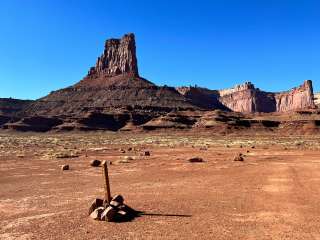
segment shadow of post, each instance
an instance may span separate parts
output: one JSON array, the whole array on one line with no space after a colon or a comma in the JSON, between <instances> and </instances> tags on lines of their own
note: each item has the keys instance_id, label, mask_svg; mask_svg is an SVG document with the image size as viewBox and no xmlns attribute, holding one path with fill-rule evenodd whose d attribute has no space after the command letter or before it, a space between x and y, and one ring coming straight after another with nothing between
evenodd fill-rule
<instances>
[{"instance_id":1,"label":"shadow of post","mask_svg":"<svg viewBox=\"0 0 320 240\"><path fill-rule=\"evenodd\" d=\"M135 210L132 208L126 205L125 204L125 208L123 209L127 214L124 216L116 215L115 218L115 222L129 222L133 220L138 217L146 216L159 217L192 217L192 215L180 214L173 214L155 213L151 213L140 211Z\"/></svg>"}]
</instances>

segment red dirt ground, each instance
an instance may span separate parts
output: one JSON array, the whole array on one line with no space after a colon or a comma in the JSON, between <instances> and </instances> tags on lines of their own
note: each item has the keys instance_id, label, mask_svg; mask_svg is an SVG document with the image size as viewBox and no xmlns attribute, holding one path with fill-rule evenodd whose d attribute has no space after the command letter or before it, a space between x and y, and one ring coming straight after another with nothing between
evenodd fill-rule
<instances>
[{"instance_id":1,"label":"red dirt ground","mask_svg":"<svg viewBox=\"0 0 320 240\"><path fill-rule=\"evenodd\" d=\"M320 239L320 154L319 137L310 136L300 137L229 137L191 136L180 134L158 134L97 133L93 134L49 135L12 134L0 136L0 239ZM152 215L144 215L126 223L111 223L95 221L87 216L88 207L94 198L103 195L102 169L90 167L90 160L96 159L113 161L109 168L112 194L123 194L127 204L136 209ZM245 162L233 162L233 156L241 151L244 155ZM201 163L189 163L188 159L196 156L202 157L205 161ZM60 171L61 164L70 164L70 171ZM121 163L125 156L133 156L133 160ZM141 156L145 149L151 152L151 156ZM121 153L118 148L123 148L127 153ZM55 158L64 155L70 158ZM133 147L133 151L128 151L128 147Z\"/></svg>"}]
</instances>

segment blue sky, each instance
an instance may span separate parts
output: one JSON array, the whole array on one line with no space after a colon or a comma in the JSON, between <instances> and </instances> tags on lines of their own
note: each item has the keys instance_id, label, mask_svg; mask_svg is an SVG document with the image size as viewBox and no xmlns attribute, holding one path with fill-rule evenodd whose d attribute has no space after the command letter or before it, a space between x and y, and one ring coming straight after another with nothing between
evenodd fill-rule
<instances>
[{"instance_id":1,"label":"blue sky","mask_svg":"<svg viewBox=\"0 0 320 240\"><path fill-rule=\"evenodd\" d=\"M319 1L305 0L191 0L152 0L123 0L119 1L97 0L0 0L0 97L11 97L27 99L35 99L45 95L51 91L71 85L82 79L101 53L106 39L112 37L119 37L128 32L135 32L137 43L138 64L140 75L157 84L174 86L194 84L214 89L226 88L250 79L259 88L270 91L286 90L300 84L306 79L313 79L315 91L320 91L320 27Z\"/></svg>"}]
</instances>

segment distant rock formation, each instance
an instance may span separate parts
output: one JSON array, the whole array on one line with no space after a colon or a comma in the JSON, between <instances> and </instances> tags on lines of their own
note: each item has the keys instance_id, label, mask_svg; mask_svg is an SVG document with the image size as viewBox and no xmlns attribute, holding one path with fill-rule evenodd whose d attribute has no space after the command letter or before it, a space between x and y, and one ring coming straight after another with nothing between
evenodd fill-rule
<instances>
[{"instance_id":1,"label":"distant rock formation","mask_svg":"<svg viewBox=\"0 0 320 240\"><path fill-rule=\"evenodd\" d=\"M104 73L110 76L114 76L122 74L130 74L134 76L139 76L137 62L136 53L135 38L134 34L130 33L125 35L120 39L112 39L106 40L105 44L105 48L103 53L98 59L95 67L92 67L89 71L88 75L100 74Z\"/></svg>"},{"instance_id":2,"label":"distant rock formation","mask_svg":"<svg viewBox=\"0 0 320 240\"><path fill-rule=\"evenodd\" d=\"M13 99L0 99L0 128L24 131L39 131L43 132L53 130L59 131L82 130L109 130L113 131L122 130L128 131L139 128L144 130L161 129L189 129L193 128L202 129L212 129L216 132L222 131L227 132L233 129L247 129L252 126L256 128L275 128L281 125L280 122L275 122L250 120L243 113L266 112L284 112L309 109L315 107L311 80L305 81L303 85L286 92L274 93L262 91L249 82L225 90L212 90L195 86L173 88L165 86L161 87L139 76L136 49L135 38L133 34L126 34L120 39L110 39L105 42L105 48L102 55L98 59L96 64L81 81L72 86L52 92L46 96L34 101L25 101ZM314 123L310 129L320 129L320 121L314 119ZM301 122L296 127L297 129L305 123Z\"/></svg>"},{"instance_id":3,"label":"distant rock formation","mask_svg":"<svg viewBox=\"0 0 320 240\"><path fill-rule=\"evenodd\" d=\"M308 108L315 108L313 89L311 80L306 80L302 85L287 92L275 93L274 95L276 103L276 111L279 112L285 112L295 110L300 110Z\"/></svg>"},{"instance_id":4,"label":"distant rock formation","mask_svg":"<svg viewBox=\"0 0 320 240\"><path fill-rule=\"evenodd\" d=\"M11 116L13 116L24 109L30 104L34 101L30 100L22 100L10 98L0 98L0 115Z\"/></svg>"},{"instance_id":5,"label":"distant rock formation","mask_svg":"<svg viewBox=\"0 0 320 240\"><path fill-rule=\"evenodd\" d=\"M320 93L316 93L315 95L314 93L314 101L317 107L320 108Z\"/></svg>"},{"instance_id":6,"label":"distant rock formation","mask_svg":"<svg viewBox=\"0 0 320 240\"><path fill-rule=\"evenodd\" d=\"M233 111L240 112L250 113L255 112L283 112L314 108L315 106L313 99L314 98L313 94L312 81L307 79L302 85L289 91L285 92L274 93L261 91L260 89L254 87L253 83L247 82L230 89L223 90L219 91L221 103Z\"/></svg>"},{"instance_id":7,"label":"distant rock formation","mask_svg":"<svg viewBox=\"0 0 320 240\"><path fill-rule=\"evenodd\" d=\"M95 67L91 68L88 74L79 82L72 86L52 92L48 95L42 98L37 100L24 110L24 116L31 116L37 115L46 116L51 116L80 118L84 118L89 113L112 113L124 111L129 111L133 112L137 111L152 112L168 112L174 109L196 109L197 107L193 105L183 96L172 87L160 87L145 79L139 76L136 55L136 51L135 38L133 34L126 34L120 39L110 39L106 41L104 52L98 59ZM94 114L94 119L99 114Z\"/></svg>"},{"instance_id":8,"label":"distant rock formation","mask_svg":"<svg viewBox=\"0 0 320 240\"><path fill-rule=\"evenodd\" d=\"M190 86L186 87L177 87L176 90L182 95L187 98L190 103L203 109L217 109L228 110L228 108L223 105L219 100L219 91L215 90L212 90L195 86Z\"/></svg>"}]
</instances>

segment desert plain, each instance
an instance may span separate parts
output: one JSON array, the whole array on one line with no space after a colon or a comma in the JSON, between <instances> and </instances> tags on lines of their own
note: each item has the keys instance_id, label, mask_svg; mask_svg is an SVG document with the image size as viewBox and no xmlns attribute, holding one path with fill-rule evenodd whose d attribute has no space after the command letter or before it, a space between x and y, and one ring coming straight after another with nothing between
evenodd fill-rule
<instances>
[{"instance_id":1,"label":"desert plain","mask_svg":"<svg viewBox=\"0 0 320 240\"><path fill-rule=\"evenodd\" d=\"M319 135L244 135L219 135L170 131L170 132L135 133L131 132L55 133L0 133L0 239L175 239L320 239L320 154ZM104 185L101 167L92 167L89 162L94 159L107 160L112 194L122 194L126 204L144 213L131 221L118 223L95 221L88 216L88 209L93 199L104 196ZM193 157L202 157L203 162L192 163L187 160ZM242 152L245 161L234 161L234 156ZM60 170L63 164L68 164L71 168L66 171ZM146 151L150 151L150 156L145 156Z\"/></svg>"}]
</instances>

